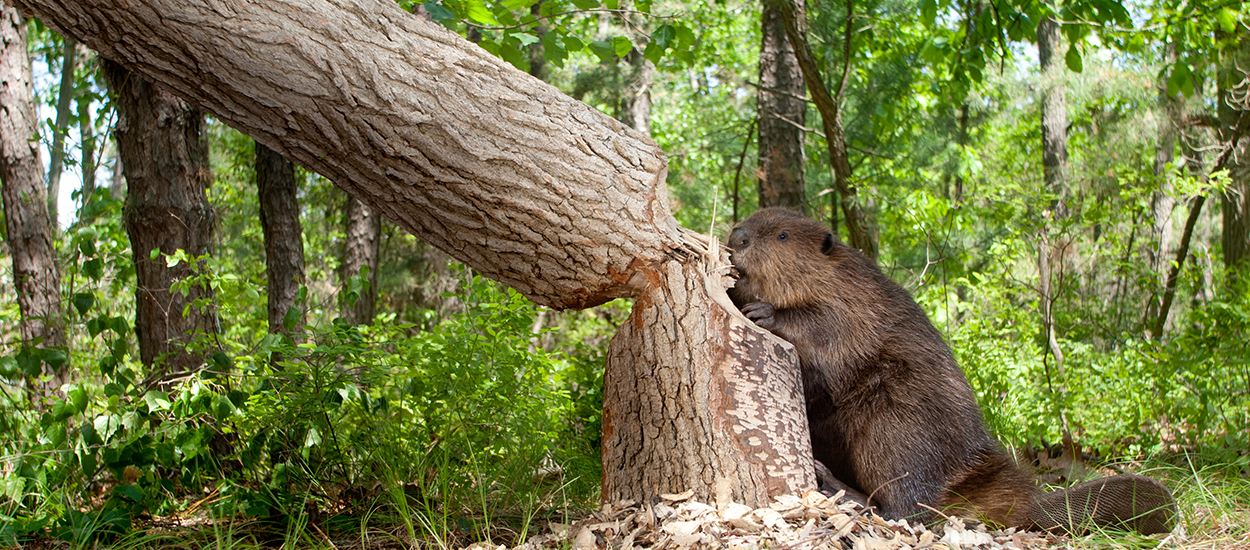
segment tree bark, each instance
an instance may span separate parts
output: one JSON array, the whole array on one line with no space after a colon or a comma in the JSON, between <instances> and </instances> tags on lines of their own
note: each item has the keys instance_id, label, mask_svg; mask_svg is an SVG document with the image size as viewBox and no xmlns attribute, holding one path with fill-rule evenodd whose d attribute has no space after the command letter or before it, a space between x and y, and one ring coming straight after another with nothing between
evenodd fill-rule
<instances>
[{"instance_id":1,"label":"tree bark","mask_svg":"<svg viewBox=\"0 0 1250 550\"><path fill-rule=\"evenodd\" d=\"M56 118L54 124L48 178L48 208L51 221L55 226L58 222L59 181L63 171L65 147L65 138L68 130L70 105L74 95L78 44L73 38L64 37L62 71L58 96Z\"/></svg>"},{"instance_id":2,"label":"tree bark","mask_svg":"<svg viewBox=\"0 0 1250 550\"><path fill-rule=\"evenodd\" d=\"M26 20L5 0L0 0L0 176L9 251L13 264L13 277L21 317L20 332L24 344L50 348L66 348L60 293L60 275L54 250L39 150L32 68L27 51ZM65 364L55 369L45 363L42 374L49 377L44 386L45 390L58 389L64 380Z\"/></svg>"},{"instance_id":3,"label":"tree bark","mask_svg":"<svg viewBox=\"0 0 1250 550\"><path fill-rule=\"evenodd\" d=\"M667 390L664 410L642 409L634 417L618 411L604 415L615 440L642 448L648 432L673 440L677 425L664 420L665 410L679 409L699 428L682 435L696 453L654 460L652 476L703 495L741 495L747 505L765 504L768 497L813 486L803 405L790 383L798 373L796 360L782 355L776 337L753 330L732 331L747 322L726 298L723 252L680 228L669 211L663 154L648 138L501 61L445 29L407 13L389 0L310 0L295 6L279 0L207 5L171 0L146 0L112 4L73 0L20 0L48 23L197 103L274 150L323 175L399 225L493 279L508 284L537 303L555 308L589 307L617 297L637 297L630 333L658 343L681 341L689 356L675 348L643 350L655 363L631 364L632 354L618 354L607 364L608 393L620 395L625 371L710 373L721 385L689 387L701 394L677 391L681 380L667 375L653 382ZM604 451L605 497L651 498L657 487L627 476L624 454ZM748 379L742 374L775 363L782 375ZM648 322L646 316L663 314L696 331ZM769 411L751 407L757 397L770 399ZM712 352L729 348L747 350L739 355ZM689 299L691 287L711 299Z\"/></svg>"},{"instance_id":4,"label":"tree bark","mask_svg":"<svg viewBox=\"0 0 1250 550\"><path fill-rule=\"evenodd\" d=\"M287 328L284 323L289 310L297 306L299 291L305 280L304 252L294 164L258 142L255 146L256 158L256 173L261 222L266 254L267 306L269 332L282 334L296 339L302 331L306 317L301 307L295 326Z\"/></svg>"},{"instance_id":5,"label":"tree bark","mask_svg":"<svg viewBox=\"0 0 1250 550\"><path fill-rule=\"evenodd\" d=\"M837 95L830 94L821 77L817 62L806 40L806 19L793 0L767 0L777 7L784 23L788 40L793 47L808 90L821 116L835 182L848 231L849 243L875 262L879 255L876 231L859 198L858 189L852 181L853 176L845 141L842 119L841 102L848 78L852 52L851 47L853 23L853 0L847 0L847 18L844 39L844 63Z\"/></svg>"},{"instance_id":6,"label":"tree bark","mask_svg":"<svg viewBox=\"0 0 1250 550\"><path fill-rule=\"evenodd\" d=\"M202 131L203 116L199 110L113 62L106 62L104 70L120 116L115 134L126 171L128 190L123 213L136 271L136 333L142 362L151 369L148 382L163 385L174 377L202 368L204 353L186 348L199 336L220 332L215 309L202 303L213 299L212 290L194 283L186 294L171 291L171 284L196 276L199 266L185 261L170 267L163 256L152 257L153 251L167 255L183 249L192 258L210 254L214 215L205 193L210 180L207 141Z\"/></svg>"},{"instance_id":7,"label":"tree bark","mask_svg":"<svg viewBox=\"0 0 1250 550\"><path fill-rule=\"evenodd\" d=\"M1241 128L1250 112L1250 65L1250 36L1243 31L1239 48L1231 53L1220 73L1217 113L1219 122L1219 137L1229 158L1225 164L1230 176L1230 183L1221 200L1223 217L1222 246L1230 283L1246 278L1247 264L1250 264L1250 137Z\"/></svg>"},{"instance_id":8,"label":"tree bark","mask_svg":"<svg viewBox=\"0 0 1250 550\"><path fill-rule=\"evenodd\" d=\"M1042 80L1041 117L1044 180L1046 189L1052 196L1051 210L1059 217L1063 216L1064 189L1068 169L1066 144L1067 132L1066 101L1063 66L1058 63L1057 50L1061 45L1059 24L1051 17L1047 16L1038 25L1037 34L1040 68Z\"/></svg>"},{"instance_id":9,"label":"tree bark","mask_svg":"<svg viewBox=\"0 0 1250 550\"><path fill-rule=\"evenodd\" d=\"M341 280L345 282L340 294L343 300L341 307L341 317L350 325L370 324L373 320L377 299L377 282L380 252L382 222L381 216L374 212L366 205L352 196L347 196L345 211L345 238L341 269ZM353 302L344 296L348 278L361 274L362 268L367 268L367 285L362 288Z\"/></svg>"},{"instance_id":10,"label":"tree bark","mask_svg":"<svg viewBox=\"0 0 1250 550\"><path fill-rule=\"evenodd\" d=\"M635 48L626 57L629 67L629 72L623 91L622 101L625 103L621 119L629 127L649 137L651 136L651 126L650 122L652 109L651 90L654 80L655 66L644 57L640 51Z\"/></svg>"},{"instance_id":11,"label":"tree bark","mask_svg":"<svg viewBox=\"0 0 1250 550\"><path fill-rule=\"evenodd\" d=\"M793 48L786 36L785 24L777 3L766 0L761 3L761 41L759 59L759 75L760 85L757 90L757 107L759 124L758 167L759 207L783 206L802 211L805 207L805 174L804 127L807 102L802 99L806 90L801 70ZM803 12L802 0L796 0L796 17Z\"/></svg>"},{"instance_id":12,"label":"tree bark","mask_svg":"<svg viewBox=\"0 0 1250 550\"><path fill-rule=\"evenodd\" d=\"M1050 237L1052 221L1066 216L1064 197L1068 166L1066 146L1067 127L1064 68L1057 63L1057 48L1061 45L1059 24L1051 16L1045 16L1037 27L1037 39L1042 82L1041 117L1044 182L1046 192L1051 196L1048 212L1043 214L1044 221L1039 242L1039 305L1043 334L1049 351L1055 359L1058 372L1062 375L1064 355L1059 345L1054 317L1055 285L1052 279L1055 255Z\"/></svg>"},{"instance_id":13,"label":"tree bark","mask_svg":"<svg viewBox=\"0 0 1250 550\"><path fill-rule=\"evenodd\" d=\"M90 94L80 94L77 100L77 112L81 142L81 159L80 163L82 178L82 185L80 195L80 199L83 205L89 205L95 190L95 174L97 166L96 153L96 141L95 128L92 119ZM79 54L84 60L82 65L87 68L94 68L94 62L90 51L80 46ZM83 221L90 221L91 213L89 208L78 217Z\"/></svg>"}]
</instances>

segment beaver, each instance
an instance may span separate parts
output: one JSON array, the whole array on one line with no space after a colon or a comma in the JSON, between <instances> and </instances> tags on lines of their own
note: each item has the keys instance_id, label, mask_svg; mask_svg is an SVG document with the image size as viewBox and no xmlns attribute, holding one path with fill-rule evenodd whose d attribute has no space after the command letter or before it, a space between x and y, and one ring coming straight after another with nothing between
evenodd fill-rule
<instances>
[{"instance_id":1,"label":"beaver","mask_svg":"<svg viewBox=\"0 0 1250 550\"><path fill-rule=\"evenodd\" d=\"M760 210L733 229L728 242L738 278L729 295L748 318L794 345L798 352L814 459L826 467L833 483L861 501L870 501L884 517L933 521L936 511L973 514L994 524L1075 533L1092 525L1129 528L1147 534L1170 531L1175 522L1176 504L1167 488L1150 478L1133 475L1112 476L1053 493L1040 493L1030 474L1021 469L987 429L971 387L946 342L908 292L881 272L875 263L842 242L820 224L790 210L775 207Z\"/></svg>"}]
</instances>

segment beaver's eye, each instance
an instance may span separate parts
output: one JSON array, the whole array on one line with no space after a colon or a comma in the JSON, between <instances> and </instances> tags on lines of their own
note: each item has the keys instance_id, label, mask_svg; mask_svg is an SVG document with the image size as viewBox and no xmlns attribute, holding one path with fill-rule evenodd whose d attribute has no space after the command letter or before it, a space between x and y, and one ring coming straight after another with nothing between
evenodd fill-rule
<instances>
[{"instance_id":1,"label":"beaver's eye","mask_svg":"<svg viewBox=\"0 0 1250 550\"><path fill-rule=\"evenodd\" d=\"M788 237L788 236L787 232L781 232L777 237L779 241L787 241Z\"/></svg>"}]
</instances>

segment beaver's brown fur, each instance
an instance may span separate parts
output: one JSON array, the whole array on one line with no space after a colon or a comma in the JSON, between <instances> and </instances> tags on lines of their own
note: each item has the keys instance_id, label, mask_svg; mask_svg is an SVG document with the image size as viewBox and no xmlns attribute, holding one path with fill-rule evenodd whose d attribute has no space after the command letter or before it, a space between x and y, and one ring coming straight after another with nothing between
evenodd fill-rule
<instances>
[{"instance_id":1,"label":"beaver's brown fur","mask_svg":"<svg viewBox=\"0 0 1250 550\"><path fill-rule=\"evenodd\" d=\"M1009 527L1038 525L1037 488L988 432L971 388L943 338L908 293L859 252L841 243L824 226L787 209L770 208L759 211L733 229L728 242L739 278L729 295L749 318L793 344L799 353L814 457L828 467L833 476L851 488L867 494L885 517L932 519L932 508L951 510L972 508L981 518Z\"/></svg>"}]
</instances>

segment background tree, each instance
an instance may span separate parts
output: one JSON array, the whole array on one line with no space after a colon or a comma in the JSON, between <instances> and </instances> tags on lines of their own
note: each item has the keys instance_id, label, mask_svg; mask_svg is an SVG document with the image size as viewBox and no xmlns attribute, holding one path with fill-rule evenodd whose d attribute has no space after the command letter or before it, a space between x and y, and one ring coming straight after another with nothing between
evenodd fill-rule
<instances>
[{"instance_id":1,"label":"background tree","mask_svg":"<svg viewBox=\"0 0 1250 550\"><path fill-rule=\"evenodd\" d=\"M348 292L344 294L341 306L341 315L347 323L353 325L368 324L373 321L377 300L378 263L382 236L382 218L361 201L349 195L346 199L344 210L345 236L341 264L341 279Z\"/></svg>"},{"instance_id":2,"label":"background tree","mask_svg":"<svg viewBox=\"0 0 1250 550\"><path fill-rule=\"evenodd\" d=\"M213 303L213 291L197 281L203 255L211 254L214 212L204 193L210 180L206 137L202 132L203 116L198 109L111 61L103 67L121 119L116 130L118 146L126 170L127 192L124 217L134 259L136 275L135 330L143 363L153 369L148 378L163 386L204 366L204 353L193 346L197 339L221 331ZM176 258L177 251L184 251L187 256ZM170 288L176 284L186 285L181 289Z\"/></svg>"},{"instance_id":3,"label":"background tree","mask_svg":"<svg viewBox=\"0 0 1250 550\"><path fill-rule=\"evenodd\" d=\"M293 337L301 332L306 320L303 307L297 304L301 287L305 284L303 239L294 163L261 144L256 143L256 177L260 206L260 219L264 235L268 300L267 306L269 331Z\"/></svg>"},{"instance_id":4,"label":"background tree","mask_svg":"<svg viewBox=\"0 0 1250 550\"><path fill-rule=\"evenodd\" d=\"M34 361L35 369L28 369L25 374L35 381L41 376L49 377L43 387L49 393L65 381L66 339L63 326L60 273L53 248L51 224L46 206L38 139L31 64L27 51L26 20L7 2L0 2L0 111L5 114L0 119L0 180L2 184L8 251L13 263L13 279L21 315L20 333L23 344L48 350Z\"/></svg>"},{"instance_id":5,"label":"background tree","mask_svg":"<svg viewBox=\"0 0 1250 550\"><path fill-rule=\"evenodd\" d=\"M805 209L805 167L804 129L807 106L803 76L792 46L786 36L785 26L776 3L764 1L761 6L759 69L759 85L756 95L759 137L758 158L759 173L758 184L760 206L784 206L800 210ZM796 17L806 17L802 1L795 3Z\"/></svg>"}]
</instances>

